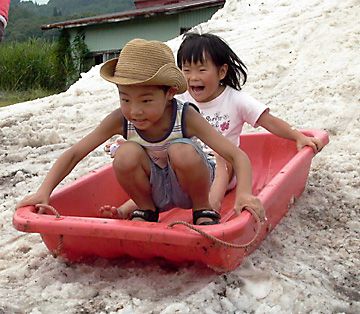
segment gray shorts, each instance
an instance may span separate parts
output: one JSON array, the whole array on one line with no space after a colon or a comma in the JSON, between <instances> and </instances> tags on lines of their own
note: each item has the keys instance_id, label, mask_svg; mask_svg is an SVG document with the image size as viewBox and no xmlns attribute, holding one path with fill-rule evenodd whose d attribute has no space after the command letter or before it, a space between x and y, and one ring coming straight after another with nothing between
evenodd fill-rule
<instances>
[{"instance_id":1,"label":"gray shorts","mask_svg":"<svg viewBox=\"0 0 360 314\"><path fill-rule=\"evenodd\" d=\"M161 213L176 207L187 209L192 208L192 201L188 194L183 191L177 179L176 175L169 162L165 168L160 167L151 161L151 167L150 182L152 189L152 197L155 205ZM195 142L187 138L181 138L171 141L170 145L174 143L182 143L192 145L200 156L201 156L204 162L207 166L209 170L210 184L214 181L215 163L206 157L207 156Z\"/></svg>"}]
</instances>

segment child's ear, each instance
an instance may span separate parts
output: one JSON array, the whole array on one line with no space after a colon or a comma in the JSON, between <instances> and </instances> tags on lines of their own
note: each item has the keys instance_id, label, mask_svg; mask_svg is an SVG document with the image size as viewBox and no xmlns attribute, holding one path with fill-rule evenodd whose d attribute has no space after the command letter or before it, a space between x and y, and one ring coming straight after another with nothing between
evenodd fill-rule
<instances>
[{"instance_id":1,"label":"child's ear","mask_svg":"<svg viewBox=\"0 0 360 314\"><path fill-rule=\"evenodd\" d=\"M167 92L168 97L171 99L175 96L178 90L176 87L170 87Z\"/></svg>"},{"instance_id":2,"label":"child's ear","mask_svg":"<svg viewBox=\"0 0 360 314\"><path fill-rule=\"evenodd\" d=\"M219 76L220 80L222 80L226 77L228 70L228 64L223 64L219 69Z\"/></svg>"}]
</instances>

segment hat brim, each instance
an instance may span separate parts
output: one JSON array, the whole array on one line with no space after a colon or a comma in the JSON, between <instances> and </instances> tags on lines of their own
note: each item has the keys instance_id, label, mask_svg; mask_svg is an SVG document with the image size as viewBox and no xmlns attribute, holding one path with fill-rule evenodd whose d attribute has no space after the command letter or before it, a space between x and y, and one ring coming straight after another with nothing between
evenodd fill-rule
<instances>
[{"instance_id":1,"label":"hat brim","mask_svg":"<svg viewBox=\"0 0 360 314\"><path fill-rule=\"evenodd\" d=\"M187 89L187 85L186 80L183 74L179 68L172 64L167 64L162 67L150 78L146 80L140 80L126 77L116 76L114 74L118 59L115 58L107 61L102 65L100 69L100 73L101 77L110 82L120 85L159 85L175 87L177 88L177 94L183 94Z\"/></svg>"}]
</instances>

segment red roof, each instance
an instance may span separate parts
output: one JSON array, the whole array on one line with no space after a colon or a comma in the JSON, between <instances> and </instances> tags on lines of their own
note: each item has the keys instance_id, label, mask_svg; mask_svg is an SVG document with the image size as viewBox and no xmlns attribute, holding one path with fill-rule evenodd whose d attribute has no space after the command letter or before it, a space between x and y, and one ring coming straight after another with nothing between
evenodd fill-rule
<instances>
[{"instance_id":1,"label":"red roof","mask_svg":"<svg viewBox=\"0 0 360 314\"><path fill-rule=\"evenodd\" d=\"M139 18L145 18L160 15L175 14L179 12L188 11L199 8L219 6L224 4L226 0L175 0L176 3L170 0L137 0L140 1L153 3L162 1L162 5L147 7L141 9L137 9L129 11L124 11L115 13L96 16L72 20L50 24L42 25L40 29L46 30L56 28L60 29L65 28L79 27L84 26L97 24L112 23ZM172 4L163 4L170 1Z\"/></svg>"},{"instance_id":2,"label":"red roof","mask_svg":"<svg viewBox=\"0 0 360 314\"><path fill-rule=\"evenodd\" d=\"M147 7L152 7L156 6L167 5L181 2L188 1L186 0L134 0L135 7L138 9L139 9Z\"/></svg>"}]
</instances>

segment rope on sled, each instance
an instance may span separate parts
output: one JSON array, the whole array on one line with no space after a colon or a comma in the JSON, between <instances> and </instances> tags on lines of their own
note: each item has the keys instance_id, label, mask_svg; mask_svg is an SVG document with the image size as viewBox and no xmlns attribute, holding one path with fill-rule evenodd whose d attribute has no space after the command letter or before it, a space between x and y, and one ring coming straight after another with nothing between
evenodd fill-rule
<instances>
[{"instance_id":1,"label":"rope on sled","mask_svg":"<svg viewBox=\"0 0 360 314\"><path fill-rule=\"evenodd\" d=\"M263 222L261 220L258 215L252 208L248 207L246 207L246 211L247 210L252 214L256 221L257 228L254 236L249 242L242 244L236 244L225 241L218 238L212 235L207 233L201 229L195 226L194 225L184 221L176 221L169 224L168 227L172 227L175 225L183 225L196 232L197 232L206 238L214 242L227 247L234 248L246 248L253 244L257 239L259 235L262 228L263 223L267 221L266 217Z\"/></svg>"},{"instance_id":2,"label":"rope on sled","mask_svg":"<svg viewBox=\"0 0 360 314\"><path fill-rule=\"evenodd\" d=\"M39 214L43 214L45 211L45 209L47 209L54 213L54 216L55 214L56 218L60 218L60 214L59 213L55 208L50 205L46 204L36 204L35 207L36 209L37 207L38 211Z\"/></svg>"},{"instance_id":3,"label":"rope on sled","mask_svg":"<svg viewBox=\"0 0 360 314\"><path fill-rule=\"evenodd\" d=\"M36 204L35 207L36 208L38 209L38 213L41 214L43 214L47 208L49 210L57 217L55 218L59 218L61 217L59 213L53 206L46 204ZM58 241L57 248L52 253L53 256L56 257L60 255L62 251L63 247L63 235L59 235L59 239Z\"/></svg>"},{"instance_id":4,"label":"rope on sled","mask_svg":"<svg viewBox=\"0 0 360 314\"><path fill-rule=\"evenodd\" d=\"M250 207L246 207L246 210L252 214L256 221L257 228L254 236L249 242L242 244L236 244L225 241L218 238L212 235L207 233L201 229L187 222L183 221L176 221L169 224L168 227L172 227L176 225L183 225L196 232L197 232L206 238L214 242L227 247L234 248L246 248L253 244L257 239L261 231L263 223L266 223L267 219L261 221L258 214ZM38 210L38 214L43 214L47 208L49 210L58 218L61 217L59 213L55 208L50 205L46 204L36 204L35 206ZM58 244L56 249L53 253L54 257L56 257L60 255L62 251L63 247L63 235L60 234Z\"/></svg>"}]
</instances>

